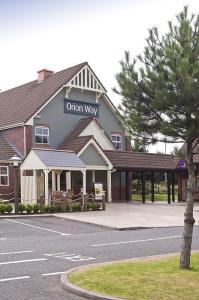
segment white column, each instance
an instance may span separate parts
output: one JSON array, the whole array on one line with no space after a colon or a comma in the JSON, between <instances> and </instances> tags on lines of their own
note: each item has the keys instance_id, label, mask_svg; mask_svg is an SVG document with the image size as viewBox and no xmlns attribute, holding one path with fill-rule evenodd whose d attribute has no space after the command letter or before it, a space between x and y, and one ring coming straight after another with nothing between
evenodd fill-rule
<instances>
[{"instance_id":1,"label":"white column","mask_svg":"<svg viewBox=\"0 0 199 300\"><path fill-rule=\"evenodd\" d=\"M32 198L33 202L33 203L37 203L37 171L35 170L33 170L33 200Z\"/></svg>"},{"instance_id":2,"label":"white column","mask_svg":"<svg viewBox=\"0 0 199 300\"><path fill-rule=\"evenodd\" d=\"M112 202L112 191L111 176L111 171L109 170L107 170L107 200L108 202Z\"/></svg>"},{"instance_id":3,"label":"white column","mask_svg":"<svg viewBox=\"0 0 199 300\"><path fill-rule=\"evenodd\" d=\"M57 191L60 191L60 173L58 173L57 176Z\"/></svg>"},{"instance_id":4,"label":"white column","mask_svg":"<svg viewBox=\"0 0 199 300\"><path fill-rule=\"evenodd\" d=\"M82 171L83 179L83 195L86 195L86 170L84 170Z\"/></svg>"},{"instance_id":5,"label":"white column","mask_svg":"<svg viewBox=\"0 0 199 300\"><path fill-rule=\"evenodd\" d=\"M48 178L49 170L44 170L45 178L45 204L48 204L49 202L49 193Z\"/></svg>"},{"instance_id":6,"label":"white column","mask_svg":"<svg viewBox=\"0 0 199 300\"><path fill-rule=\"evenodd\" d=\"M52 171L52 191L56 191L56 176L55 171Z\"/></svg>"},{"instance_id":7,"label":"white column","mask_svg":"<svg viewBox=\"0 0 199 300\"><path fill-rule=\"evenodd\" d=\"M92 170L92 182L94 185L95 181L95 170Z\"/></svg>"},{"instance_id":8,"label":"white column","mask_svg":"<svg viewBox=\"0 0 199 300\"><path fill-rule=\"evenodd\" d=\"M20 177L21 191L21 203L25 202L24 201L24 188L23 173L24 171L21 170L20 173Z\"/></svg>"},{"instance_id":9,"label":"white column","mask_svg":"<svg viewBox=\"0 0 199 300\"><path fill-rule=\"evenodd\" d=\"M66 190L71 190L71 171L67 171L66 174Z\"/></svg>"}]
</instances>

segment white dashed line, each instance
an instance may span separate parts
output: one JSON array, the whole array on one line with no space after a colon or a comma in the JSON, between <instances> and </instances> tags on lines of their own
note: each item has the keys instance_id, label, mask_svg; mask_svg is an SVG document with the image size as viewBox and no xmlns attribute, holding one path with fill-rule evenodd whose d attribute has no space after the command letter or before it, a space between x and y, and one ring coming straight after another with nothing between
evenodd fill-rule
<instances>
[{"instance_id":1,"label":"white dashed line","mask_svg":"<svg viewBox=\"0 0 199 300\"><path fill-rule=\"evenodd\" d=\"M18 221L15 220L5 219L10 222L14 222L22 225L34 228L47 231L55 233L57 233L63 236L68 236L72 234L68 233L64 233L50 229L45 228L43 227L32 225Z\"/></svg>"},{"instance_id":2,"label":"white dashed line","mask_svg":"<svg viewBox=\"0 0 199 300\"><path fill-rule=\"evenodd\" d=\"M27 279L31 277L29 276L20 276L22 277L18 277L8 278L0 279L0 282L12 281L17 280Z\"/></svg>"},{"instance_id":3,"label":"white dashed line","mask_svg":"<svg viewBox=\"0 0 199 300\"><path fill-rule=\"evenodd\" d=\"M165 237L161 238L148 239L142 240L136 240L130 241L116 242L103 244L99 244L91 245L93 247L107 246L112 245L126 244L131 243L136 243L145 242L154 241L161 240L172 239L179 238L182 236L180 235L178 236Z\"/></svg>"},{"instance_id":4,"label":"white dashed line","mask_svg":"<svg viewBox=\"0 0 199 300\"><path fill-rule=\"evenodd\" d=\"M32 253L35 251L33 250L24 250L26 251L21 251L9 252L5 252L1 253L0 251L0 255L4 255L19 254L28 253Z\"/></svg>"},{"instance_id":5,"label":"white dashed line","mask_svg":"<svg viewBox=\"0 0 199 300\"><path fill-rule=\"evenodd\" d=\"M7 238L0 238L0 241L7 240Z\"/></svg>"},{"instance_id":6,"label":"white dashed line","mask_svg":"<svg viewBox=\"0 0 199 300\"><path fill-rule=\"evenodd\" d=\"M40 261L45 261L49 259L45 258L40 258L38 259L34 259L20 260L14 261L0 262L0 265L17 264L20 263L35 262Z\"/></svg>"},{"instance_id":7,"label":"white dashed line","mask_svg":"<svg viewBox=\"0 0 199 300\"><path fill-rule=\"evenodd\" d=\"M47 273L41 274L41 276L50 276L59 275L65 273L65 271L61 272Z\"/></svg>"}]
</instances>

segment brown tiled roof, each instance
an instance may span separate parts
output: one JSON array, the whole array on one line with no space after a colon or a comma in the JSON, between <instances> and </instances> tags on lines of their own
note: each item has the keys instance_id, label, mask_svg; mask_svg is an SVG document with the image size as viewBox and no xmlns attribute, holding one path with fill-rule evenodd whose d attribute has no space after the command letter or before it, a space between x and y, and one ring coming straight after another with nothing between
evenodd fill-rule
<instances>
[{"instance_id":1,"label":"brown tiled roof","mask_svg":"<svg viewBox=\"0 0 199 300\"><path fill-rule=\"evenodd\" d=\"M120 169L127 169L142 170L140 169L147 170L175 170L175 166L174 157L171 155L155 154L138 152L122 151L114 151L106 150L104 152L115 168Z\"/></svg>"},{"instance_id":2,"label":"brown tiled roof","mask_svg":"<svg viewBox=\"0 0 199 300\"><path fill-rule=\"evenodd\" d=\"M17 154L15 150L14 149L3 136L3 135L0 131L0 160L8 160L16 154Z\"/></svg>"},{"instance_id":3,"label":"brown tiled roof","mask_svg":"<svg viewBox=\"0 0 199 300\"><path fill-rule=\"evenodd\" d=\"M70 140L70 141L67 142L67 144L64 144L58 148L61 150L69 150L73 151L77 154L87 143L93 136L81 136L83 137L78 137Z\"/></svg>"},{"instance_id":4,"label":"brown tiled roof","mask_svg":"<svg viewBox=\"0 0 199 300\"><path fill-rule=\"evenodd\" d=\"M36 80L14 88L0 93L0 127L2 127L20 123L27 121L45 102L59 90L61 86L66 84L87 62L77 65L51 75L44 80L40 82Z\"/></svg>"}]
</instances>

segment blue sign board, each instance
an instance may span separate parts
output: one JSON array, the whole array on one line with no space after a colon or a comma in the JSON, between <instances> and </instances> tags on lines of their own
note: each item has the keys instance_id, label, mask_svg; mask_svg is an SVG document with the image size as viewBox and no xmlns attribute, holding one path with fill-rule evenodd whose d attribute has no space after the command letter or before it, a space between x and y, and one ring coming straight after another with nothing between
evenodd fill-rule
<instances>
[{"instance_id":1,"label":"blue sign board","mask_svg":"<svg viewBox=\"0 0 199 300\"><path fill-rule=\"evenodd\" d=\"M85 102L73 100L68 99L64 99L64 113L67 113L81 115L95 117L99 117L99 104Z\"/></svg>"}]
</instances>

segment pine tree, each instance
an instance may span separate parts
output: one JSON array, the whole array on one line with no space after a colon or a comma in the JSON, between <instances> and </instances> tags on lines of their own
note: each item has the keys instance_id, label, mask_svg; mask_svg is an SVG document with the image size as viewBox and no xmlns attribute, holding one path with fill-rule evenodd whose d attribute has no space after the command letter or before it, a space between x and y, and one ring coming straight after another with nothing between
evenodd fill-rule
<instances>
[{"instance_id":1,"label":"pine tree","mask_svg":"<svg viewBox=\"0 0 199 300\"><path fill-rule=\"evenodd\" d=\"M168 32L161 37L156 27L149 30L149 35L147 39L143 54L131 60L129 52L125 52L125 58L120 62L121 66L121 71L116 76L118 87L115 92L122 96L122 102L120 109L125 117L125 121L135 135L149 140L153 142L161 137L166 137L167 142L181 142L186 143L186 161L188 173L188 180L187 199L184 217L184 227L182 239L180 262L180 268L189 268L190 264L191 248L194 222L193 213L195 186L195 170L193 160L194 150L199 141L199 15L195 16L188 13L188 7L184 7L183 11L176 17L176 23L168 22Z\"/></svg>"}]
</instances>

